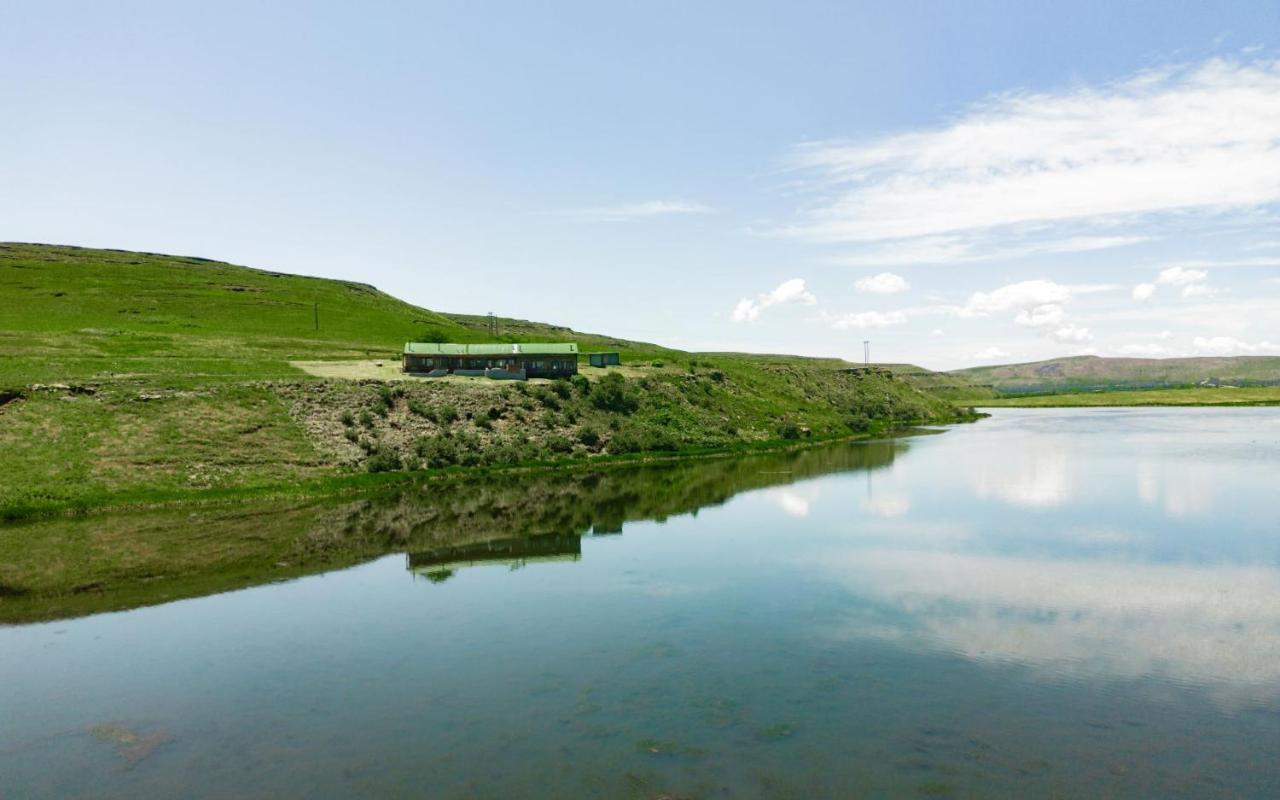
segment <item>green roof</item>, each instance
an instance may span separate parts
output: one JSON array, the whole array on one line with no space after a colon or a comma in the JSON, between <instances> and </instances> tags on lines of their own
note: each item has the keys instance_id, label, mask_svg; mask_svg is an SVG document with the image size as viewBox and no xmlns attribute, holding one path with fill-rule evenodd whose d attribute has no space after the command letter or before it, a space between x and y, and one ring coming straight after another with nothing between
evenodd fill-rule
<instances>
[{"instance_id":1,"label":"green roof","mask_svg":"<svg viewBox=\"0 0 1280 800\"><path fill-rule=\"evenodd\" d=\"M574 343L486 343L472 344L450 343L426 343L410 342L405 344L404 353L415 355L507 355L512 354L535 355L561 355L578 353L578 345Z\"/></svg>"}]
</instances>

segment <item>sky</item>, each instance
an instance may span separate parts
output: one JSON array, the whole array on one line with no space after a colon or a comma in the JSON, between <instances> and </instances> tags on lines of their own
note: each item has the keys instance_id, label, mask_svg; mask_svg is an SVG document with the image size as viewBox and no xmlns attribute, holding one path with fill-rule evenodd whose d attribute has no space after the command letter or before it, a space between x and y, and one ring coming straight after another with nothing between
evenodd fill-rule
<instances>
[{"instance_id":1,"label":"sky","mask_svg":"<svg viewBox=\"0 0 1280 800\"><path fill-rule=\"evenodd\" d=\"M737 350L860 358L867 339L874 359L944 369L1082 354L1148 356L1280 354L1280 5L1273 2L695 2L76 2L0 2L0 240L72 244L202 256L273 270L363 281L428 309L533 319L691 350Z\"/></svg>"}]
</instances>

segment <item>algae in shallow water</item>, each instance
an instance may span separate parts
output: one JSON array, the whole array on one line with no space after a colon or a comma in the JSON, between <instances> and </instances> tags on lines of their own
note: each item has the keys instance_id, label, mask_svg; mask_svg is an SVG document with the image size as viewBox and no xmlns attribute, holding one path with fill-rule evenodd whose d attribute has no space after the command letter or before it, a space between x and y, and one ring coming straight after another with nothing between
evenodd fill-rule
<instances>
[{"instance_id":1,"label":"algae in shallow water","mask_svg":"<svg viewBox=\"0 0 1280 800\"><path fill-rule=\"evenodd\" d=\"M118 723L102 723L91 727L88 732L98 740L115 745L118 753L125 761L124 769L131 769L154 752L157 748L173 739L167 731L159 730L146 733L140 732Z\"/></svg>"}]
</instances>

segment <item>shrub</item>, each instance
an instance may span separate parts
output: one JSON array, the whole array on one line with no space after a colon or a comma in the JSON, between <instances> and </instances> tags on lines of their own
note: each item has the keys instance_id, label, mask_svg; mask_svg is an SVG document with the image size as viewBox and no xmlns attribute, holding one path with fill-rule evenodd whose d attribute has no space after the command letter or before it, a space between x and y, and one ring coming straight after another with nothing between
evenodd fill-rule
<instances>
[{"instance_id":1,"label":"shrub","mask_svg":"<svg viewBox=\"0 0 1280 800\"><path fill-rule=\"evenodd\" d=\"M354 426L355 422L355 418L352 412L348 410L343 412L340 418L342 423L346 427Z\"/></svg>"},{"instance_id":2,"label":"shrub","mask_svg":"<svg viewBox=\"0 0 1280 800\"><path fill-rule=\"evenodd\" d=\"M709 373L709 377L715 382L719 383L725 381L725 375L723 371L716 369L718 370L713 370Z\"/></svg>"},{"instance_id":3,"label":"shrub","mask_svg":"<svg viewBox=\"0 0 1280 800\"><path fill-rule=\"evenodd\" d=\"M435 411L429 406L414 399L409 399L407 405L410 413L416 416L422 417L434 422L438 420Z\"/></svg>"},{"instance_id":4,"label":"shrub","mask_svg":"<svg viewBox=\"0 0 1280 800\"><path fill-rule=\"evenodd\" d=\"M846 425L851 431L859 433L866 432L870 430L872 422L870 418L867 414L860 412L855 413L846 420Z\"/></svg>"},{"instance_id":5,"label":"shrub","mask_svg":"<svg viewBox=\"0 0 1280 800\"><path fill-rule=\"evenodd\" d=\"M801 434L800 427L794 422L787 421L780 424L778 428L778 432L781 438L787 440L792 440L799 439Z\"/></svg>"},{"instance_id":6,"label":"shrub","mask_svg":"<svg viewBox=\"0 0 1280 800\"><path fill-rule=\"evenodd\" d=\"M344 430L344 435L347 440L353 443L357 442L360 436L354 428L349 427Z\"/></svg>"},{"instance_id":7,"label":"shrub","mask_svg":"<svg viewBox=\"0 0 1280 800\"><path fill-rule=\"evenodd\" d=\"M451 437L443 436L421 437L416 444L415 449L416 455L422 460L423 466L429 469L442 468L454 465L458 460L458 450L455 443Z\"/></svg>"},{"instance_id":8,"label":"shrub","mask_svg":"<svg viewBox=\"0 0 1280 800\"><path fill-rule=\"evenodd\" d=\"M545 443L546 448L551 452L557 454L565 454L573 451L573 443L568 437L561 434L552 434L546 438Z\"/></svg>"},{"instance_id":9,"label":"shrub","mask_svg":"<svg viewBox=\"0 0 1280 800\"><path fill-rule=\"evenodd\" d=\"M366 461L366 468L368 472L373 473L396 471L400 470L403 465L400 456L394 451L387 449L379 449Z\"/></svg>"},{"instance_id":10,"label":"shrub","mask_svg":"<svg viewBox=\"0 0 1280 800\"><path fill-rule=\"evenodd\" d=\"M389 409L393 408L397 398L403 396L403 389L400 387L392 387L384 384L379 386L379 399L383 407Z\"/></svg>"},{"instance_id":11,"label":"shrub","mask_svg":"<svg viewBox=\"0 0 1280 800\"><path fill-rule=\"evenodd\" d=\"M579 374L575 374L570 379L570 383L574 389L576 389L579 394L583 396L590 394L591 388L590 380L586 376Z\"/></svg>"},{"instance_id":12,"label":"shrub","mask_svg":"<svg viewBox=\"0 0 1280 800\"><path fill-rule=\"evenodd\" d=\"M566 400L570 398L573 388L569 382L562 378L558 378L551 383L550 388L552 392L560 398ZM584 376L583 380L586 380Z\"/></svg>"},{"instance_id":13,"label":"shrub","mask_svg":"<svg viewBox=\"0 0 1280 800\"><path fill-rule=\"evenodd\" d=\"M476 427L485 430L493 430L493 425L492 420L486 416L474 418L474 423Z\"/></svg>"},{"instance_id":14,"label":"shrub","mask_svg":"<svg viewBox=\"0 0 1280 800\"><path fill-rule=\"evenodd\" d=\"M640 438L635 431L629 429L616 432L610 439L607 445L607 451L612 454L623 454L643 451L643 444Z\"/></svg>"},{"instance_id":15,"label":"shrub","mask_svg":"<svg viewBox=\"0 0 1280 800\"><path fill-rule=\"evenodd\" d=\"M445 405L440 408L438 413L440 424L447 425L455 421L459 418L459 413L455 406L449 405Z\"/></svg>"},{"instance_id":16,"label":"shrub","mask_svg":"<svg viewBox=\"0 0 1280 800\"><path fill-rule=\"evenodd\" d=\"M611 373L599 381L592 391L591 397L593 405L600 409L609 411L629 414L637 408L638 403L626 390L625 381L619 373Z\"/></svg>"},{"instance_id":17,"label":"shrub","mask_svg":"<svg viewBox=\"0 0 1280 800\"><path fill-rule=\"evenodd\" d=\"M491 406L487 412L489 419L494 420L500 419L504 414L503 410L497 406Z\"/></svg>"},{"instance_id":18,"label":"shrub","mask_svg":"<svg viewBox=\"0 0 1280 800\"><path fill-rule=\"evenodd\" d=\"M373 416L367 409L361 412L359 419L360 423L366 428L372 429L376 423Z\"/></svg>"},{"instance_id":19,"label":"shrub","mask_svg":"<svg viewBox=\"0 0 1280 800\"><path fill-rule=\"evenodd\" d=\"M577 433L577 437L580 442L588 447L593 448L599 445L601 438L600 432L590 425L581 427Z\"/></svg>"},{"instance_id":20,"label":"shrub","mask_svg":"<svg viewBox=\"0 0 1280 800\"><path fill-rule=\"evenodd\" d=\"M665 365L662 360L655 360L650 362L650 366L654 368L663 368Z\"/></svg>"}]
</instances>

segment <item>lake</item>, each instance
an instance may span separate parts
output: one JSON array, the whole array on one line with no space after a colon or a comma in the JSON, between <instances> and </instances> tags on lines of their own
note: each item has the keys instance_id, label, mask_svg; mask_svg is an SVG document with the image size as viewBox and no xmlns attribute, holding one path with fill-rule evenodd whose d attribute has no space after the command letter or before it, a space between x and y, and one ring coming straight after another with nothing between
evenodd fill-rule
<instances>
[{"instance_id":1,"label":"lake","mask_svg":"<svg viewBox=\"0 0 1280 800\"><path fill-rule=\"evenodd\" d=\"M119 604L157 606L0 628L0 797L797 797L1280 797L1280 409L999 410L981 423L883 442L829 446L796 453L491 482L308 510L305 519L256 516L259 531L289 524L299 563L327 542L350 555L351 566L278 581L243 569L238 590L162 603L179 594L131 595ZM172 515L162 524L126 523L164 543L202 536L214 523ZM113 522L56 522L82 532Z\"/></svg>"}]
</instances>

